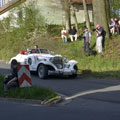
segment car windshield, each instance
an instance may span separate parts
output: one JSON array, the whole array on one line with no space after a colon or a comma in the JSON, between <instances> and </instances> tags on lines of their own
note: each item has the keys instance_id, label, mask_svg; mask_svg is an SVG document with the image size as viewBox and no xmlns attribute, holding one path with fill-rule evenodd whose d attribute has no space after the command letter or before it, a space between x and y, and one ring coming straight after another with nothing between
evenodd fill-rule
<instances>
[{"instance_id":1,"label":"car windshield","mask_svg":"<svg viewBox=\"0 0 120 120\"><path fill-rule=\"evenodd\" d=\"M27 51L31 54L35 53L40 54L40 53L45 54L50 54L49 50L47 49L30 49Z\"/></svg>"},{"instance_id":2,"label":"car windshield","mask_svg":"<svg viewBox=\"0 0 120 120\"><path fill-rule=\"evenodd\" d=\"M51 52L47 49L40 49L40 53L47 54L49 54Z\"/></svg>"}]
</instances>

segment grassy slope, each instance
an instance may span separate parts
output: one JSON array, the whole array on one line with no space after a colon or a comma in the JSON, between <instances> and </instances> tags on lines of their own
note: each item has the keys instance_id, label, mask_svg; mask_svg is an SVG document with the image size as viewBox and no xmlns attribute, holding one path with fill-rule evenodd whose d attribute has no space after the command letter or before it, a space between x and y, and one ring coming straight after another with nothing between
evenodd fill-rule
<instances>
[{"instance_id":1,"label":"grassy slope","mask_svg":"<svg viewBox=\"0 0 120 120\"><path fill-rule=\"evenodd\" d=\"M38 34L34 37L30 35L25 35L28 33L22 33L22 30L18 30L11 33L2 35L0 39L0 59L9 60L11 57L16 55L21 50L23 50L32 47L36 44L41 48L47 48L53 51L55 51L55 54L61 54L65 57L67 57L70 59L74 59L78 61L79 63L79 69L83 71L83 74L88 75L103 76L107 76L120 77L120 71L119 73L120 67L120 61L119 59L120 55L119 51L120 53L120 38L119 36L112 40L110 40L109 44L107 44L106 50L102 53L104 54L93 56L88 56L83 54L83 47L82 38L78 39L78 41L73 43L69 42L66 44L63 43L61 39L49 39L52 37L56 36L60 36L60 32L61 26L51 26L53 27L49 27L48 31L50 32L50 35L45 34L41 36L41 35ZM92 38L91 48L94 50L95 48L95 36L93 33Z\"/></svg>"}]
</instances>

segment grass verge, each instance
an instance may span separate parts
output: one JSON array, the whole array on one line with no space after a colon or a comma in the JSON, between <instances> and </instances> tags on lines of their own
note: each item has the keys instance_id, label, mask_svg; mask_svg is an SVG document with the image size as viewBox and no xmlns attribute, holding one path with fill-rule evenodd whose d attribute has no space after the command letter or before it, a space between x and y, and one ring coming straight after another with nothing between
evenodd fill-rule
<instances>
[{"instance_id":1,"label":"grass verge","mask_svg":"<svg viewBox=\"0 0 120 120\"><path fill-rule=\"evenodd\" d=\"M4 77L2 76L0 76L0 97L16 98L25 99L31 99L44 101L48 101L48 100L58 96L53 90L47 88L39 87L34 87L20 88L16 88L9 90L8 91L5 97L4 94L4 87L3 83Z\"/></svg>"}]
</instances>

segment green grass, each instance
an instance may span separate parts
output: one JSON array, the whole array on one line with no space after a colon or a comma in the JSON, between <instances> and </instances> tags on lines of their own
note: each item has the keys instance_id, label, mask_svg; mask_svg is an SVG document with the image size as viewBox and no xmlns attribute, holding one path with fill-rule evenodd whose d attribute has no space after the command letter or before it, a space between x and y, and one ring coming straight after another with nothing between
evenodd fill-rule
<instances>
[{"instance_id":1,"label":"green grass","mask_svg":"<svg viewBox=\"0 0 120 120\"><path fill-rule=\"evenodd\" d=\"M3 81L4 77L2 76L0 76L0 97L5 97L14 98L28 99L32 99L46 101L50 99L58 96L53 90L46 88L41 87L37 87L33 86L35 87L20 88L15 88L8 90L6 95L4 96L4 92Z\"/></svg>"}]
</instances>

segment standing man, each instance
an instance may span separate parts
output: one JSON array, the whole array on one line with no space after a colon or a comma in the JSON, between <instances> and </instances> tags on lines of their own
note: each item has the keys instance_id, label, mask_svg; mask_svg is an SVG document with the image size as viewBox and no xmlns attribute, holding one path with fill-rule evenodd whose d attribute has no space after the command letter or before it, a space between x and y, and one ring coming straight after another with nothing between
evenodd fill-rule
<instances>
[{"instance_id":1,"label":"standing man","mask_svg":"<svg viewBox=\"0 0 120 120\"><path fill-rule=\"evenodd\" d=\"M61 31L61 37L64 43L68 42L67 41L67 35L66 37L67 32L64 26L63 29Z\"/></svg>"},{"instance_id":2,"label":"standing man","mask_svg":"<svg viewBox=\"0 0 120 120\"><path fill-rule=\"evenodd\" d=\"M89 56L90 54L90 48L91 36L91 32L88 31L88 28L85 28L84 31L83 38L84 38L83 42L84 46L83 49L86 54L87 51Z\"/></svg>"},{"instance_id":3,"label":"standing man","mask_svg":"<svg viewBox=\"0 0 120 120\"><path fill-rule=\"evenodd\" d=\"M96 45L96 49L98 53L102 53L102 48L103 34L104 30L99 24L97 25L96 26L96 30L97 36Z\"/></svg>"},{"instance_id":4,"label":"standing man","mask_svg":"<svg viewBox=\"0 0 120 120\"><path fill-rule=\"evenodd\" d=\"M70 37L72 43L73 41L73 39L74 37L76 42L77 40L77 32L76 28L72 25L70 30L69 31L69 35Z\"/></svg>"}]
</instances>

